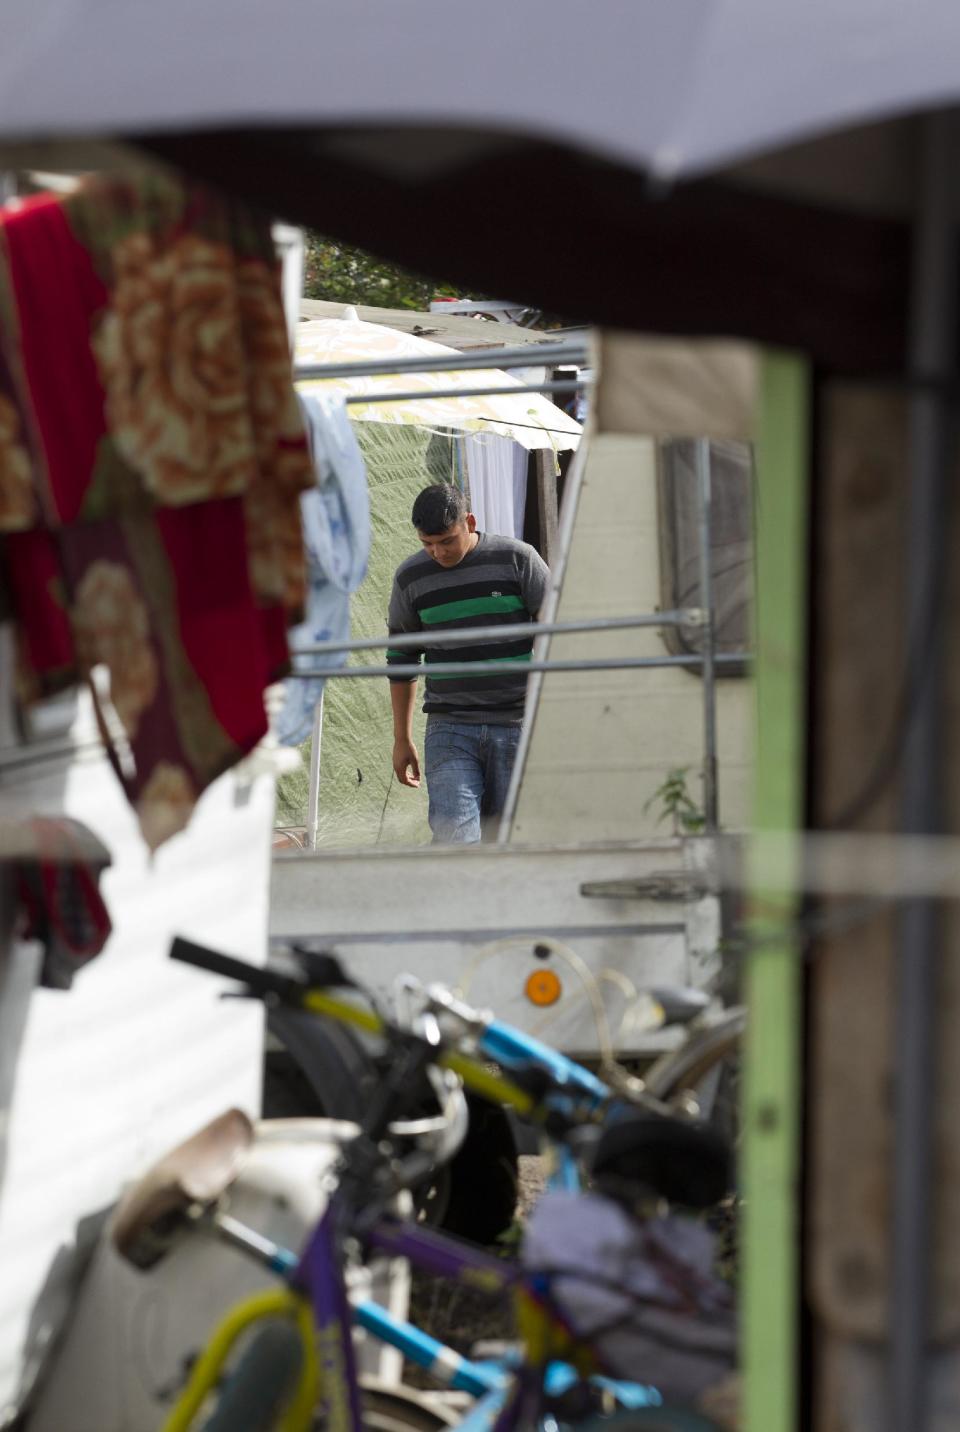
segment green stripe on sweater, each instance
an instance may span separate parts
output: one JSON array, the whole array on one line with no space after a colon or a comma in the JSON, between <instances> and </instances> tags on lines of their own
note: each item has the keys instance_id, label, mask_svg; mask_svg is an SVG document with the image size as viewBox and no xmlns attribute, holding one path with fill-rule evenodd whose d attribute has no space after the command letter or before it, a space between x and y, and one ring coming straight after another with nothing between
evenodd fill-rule
<instances>
[{"instance_id":1,"label":"green stripe on sweater","mask_svg":"<svg viewBox=\"0 0 960 1432\"><path fill-rule=\"evenodd\" d=\"M450 621L455 621L474 616L524 610L524 604L521 597L507 594L463 599L421 609L419 615L422 622L427 625Z\"/></svg>"}]
</instances>

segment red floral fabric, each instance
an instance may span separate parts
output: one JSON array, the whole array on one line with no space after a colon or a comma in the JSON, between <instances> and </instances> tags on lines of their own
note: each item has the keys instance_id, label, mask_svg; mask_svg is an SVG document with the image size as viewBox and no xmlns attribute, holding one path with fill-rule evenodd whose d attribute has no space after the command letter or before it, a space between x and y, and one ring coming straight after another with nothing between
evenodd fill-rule
<instances>
[{"instance_id":1,"label":"red floral fabric","mask_svg":"<svg viewBox=\"0 0 960 1432\"><path fill-rule=\"evenodd\" d=\"M268 228L250 214L198 187L151 177L90 181L64 200L43 196L0 211L0 553L8 601L18 628L22 695L27 701L105 667L110 694L92 682L103 736L152 849L183 826L204 786L256 744L266 730L262 689L287 669L286 626L301 613L304 577L298 494L313 478L293 386L277 267Z\"/></svg>"}]
</instances>

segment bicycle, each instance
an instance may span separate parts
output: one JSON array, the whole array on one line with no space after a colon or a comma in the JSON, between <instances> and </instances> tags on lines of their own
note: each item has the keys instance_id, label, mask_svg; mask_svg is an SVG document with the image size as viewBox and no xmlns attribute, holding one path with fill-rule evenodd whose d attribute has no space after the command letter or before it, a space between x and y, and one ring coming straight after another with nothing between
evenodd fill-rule
<instances>
[{"instance_id":1,"label":"bicycle","mask_svg":"<svg viewBox=\"0 0 960 1432\"><path fill-rule=\"evenodd\" d=\"M344 1148L336 1188L300 1259L237 1224L219 1205L222 1179L210 1182L201 1212L188 1188L177 1209L166 1208L161 1219L135 1194L124 1201L115 1226L116 1242L133 1261L172 1236L178 1219L199 1220L287 1281L286 1288L247 1300L220 1323L165 1426L165 1432L184 1432L208 1398L241 1332L273 1318L241 1361L239 1372L223 1392L210 1429L280 1427L287 1432L313 1427L315 1405L322 1405L330 1432L355 1432L365 1426L426 1426L403 1409L377 1414L361 1408L340 1258L345 1248L405 1256L418 1266L472 1283L514 1292L527 1356L516 1366L475 1364L371 1304L353 1308L352 1319L477 1400L461 1427L506 1429L540 1424L571 1404L578 1423L596 1401L634 1403L633 1421L605 1425L680 1427L679 1414L659 1412L651 1423L656 1394L604 1377L599 1360L567 1328L546 1293L526 1279L523 1270L386 1212L387 1196L425 1176L434 1160L448 1156L462 1129L462 1098L448 1079L433 1082L444 1108L440 1120L420 1119L420 1134L435 1144L397 1158L386 1143L394 1116L409 1102L411 1086L430 1068L447 1068L471 1087L549 1125L560 1152L560 1185L577 1183L573 1147L621 1101L609 1085L556 1052L494 1020L484 1019L445 992L432 989L416 1016L417 1033L398 1028L330 987L348 983L334 961L309 957L306 980L252 967L178 941L175 956L241 982L247 992L329 1016L371 1034L390 1034L397 1056L358 1137ZM707 1181L706 1202L719 1196L718 1174L695 1165L712 1151L697 1132L687 1153L685 1200L704 1202L704 1187L691 1194L690 1181ZM618 1127L620 1178L636 1153L623 1116ZM475 1054L500 1061L506 1072L494 1072ZM668 1112L648 1094L646 1107ZM244 1140L237 1120L230 1141Z\"/></svg>"}]
</instances>

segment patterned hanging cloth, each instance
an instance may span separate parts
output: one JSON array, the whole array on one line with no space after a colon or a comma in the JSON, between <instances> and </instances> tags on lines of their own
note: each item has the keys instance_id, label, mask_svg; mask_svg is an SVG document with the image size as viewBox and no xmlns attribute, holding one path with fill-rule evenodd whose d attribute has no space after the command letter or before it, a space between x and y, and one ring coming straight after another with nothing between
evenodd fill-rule
<instances>
[{"instance_id":1,"label":"patterned hanging cloth","mask_svg":"<svg viewBox=\"0 0 960 1432\"><path fill-rule=\"evenodd\" d=\"M266 731L263 688L288 670L286 627L302 613L305 580L298 496L314 480L294 389L275 253L267 224L201 187L152 174L88 180L66 199L41 196L0 210L0 564L18 637L20 696L27 702L82 678L90 683L104 742L152 849L184 826L203 788L252 748Z\"/></svg>"}]
</instances>

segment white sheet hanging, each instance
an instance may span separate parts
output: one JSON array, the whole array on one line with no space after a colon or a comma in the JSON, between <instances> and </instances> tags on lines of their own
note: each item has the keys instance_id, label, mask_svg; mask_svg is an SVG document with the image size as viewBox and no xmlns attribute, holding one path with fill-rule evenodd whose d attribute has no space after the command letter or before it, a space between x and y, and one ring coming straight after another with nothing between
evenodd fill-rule
<instances>
[{"instance_id":1,"label":"white sheet hanging","mask_svg":"<svg viewBox=\"0 0 960 1432\"><path fill-rule=\"evenodd\" d=\"M491 435L465 437L462 444L470 506L480 531L522 539L526 498L528 452L510 438Z\"/></svg>"}]
</instances>

